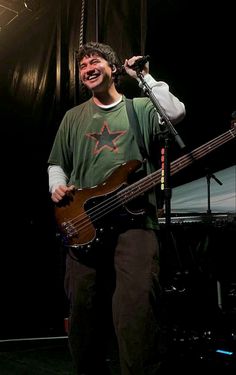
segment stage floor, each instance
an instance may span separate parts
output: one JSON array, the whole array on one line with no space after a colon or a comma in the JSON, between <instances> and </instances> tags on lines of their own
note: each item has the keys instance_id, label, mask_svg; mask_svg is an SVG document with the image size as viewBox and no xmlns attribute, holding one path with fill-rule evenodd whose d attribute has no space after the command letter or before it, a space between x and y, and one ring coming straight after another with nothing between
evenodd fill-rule
<instances>
[{"instance_id":1,"label":"stage floor","mask_svg":"<svg viewBox=\"0 0 236 375\"><path fill-rule=\"evenodd\" d=\"M67 344L67 337L59 337L57 338L50 338L7 340L1 340L0 345L0 375L74 375L70 355ZM181 372L181 374L199 374L200 371L210 370L220 372L225 375L235 375L236 365L236 356L235 352L231 355L232 346L223 340L217 347L214 343L210 341L210 337L199 338L195 332L178 331L178 328L175 332L176 337L173 336L173 341L166 358L160 375L166 375L173 372ZM113 352L107 360L111 375L120 375L117 359L117 353ZM222 349L226 350L228 348L229 353L220 353L215 349Z\"/></svg>"}]
</instances>

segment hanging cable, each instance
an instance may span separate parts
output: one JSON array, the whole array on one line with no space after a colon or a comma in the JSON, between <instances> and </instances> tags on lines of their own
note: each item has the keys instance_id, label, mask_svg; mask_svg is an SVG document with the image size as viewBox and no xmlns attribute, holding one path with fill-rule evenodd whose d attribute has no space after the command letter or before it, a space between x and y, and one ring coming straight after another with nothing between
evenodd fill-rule
<instances>
[{"instance_id":1,"label":"hanging cable","mask_svg":"<svg viewBox=\"0 0 236 375\"><path fill-rule=\"evenodd\" d=\"M87 92L85 86L83 85L82 84L79 77L77 65L77 52L75 52L74 60L75 74L76 80L78 84L79 88L79 101L83 101L87 99ZM84 43L84 38L85 18L85 11L86 1L84 0L82 0L81 5L81 13L80 22L79 41L79 46L77 47L81 48ZM77 91L75 88L75 97L74 102L75 100L75 105L78 104L77 101L77 97L76 93Z\"/></svg>"},{"instance_id":2,"label":"hanging cable","mask_svg":"<svg viewBox=\"0 0 236 375\"><path fill-rule=\"evenodd\" d=\"M85 0L82 0L81 5L81 17L80 24L79 41L79 48L83 45L84 39L84 28L85 12Z\"/></svg>"},{"instance_id":3,"label":"hanging cable","mask_svg":"<svg viewBox=\"0 0 236 375\"><path fill-rule=\"evenodd\" d=\"M99 0L96 0L96 18L95 22L96 26L95 35L95 41L98 42L99 40Z\"/></svg>"}]
</instances>

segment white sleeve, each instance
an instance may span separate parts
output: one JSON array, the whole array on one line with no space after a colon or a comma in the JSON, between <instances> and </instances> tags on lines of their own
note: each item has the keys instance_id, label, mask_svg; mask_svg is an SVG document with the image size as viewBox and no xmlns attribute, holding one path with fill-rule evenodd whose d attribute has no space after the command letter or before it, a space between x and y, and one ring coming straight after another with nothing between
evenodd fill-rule
<instances>
[{"instance_id":1,"label":"white sleeve","mask_svg":"<svg viewBox=\"0 0 236 375\"><path fill-rule=\"evenodd\" d=\"M186 113L185 109L185 105L175 96L170 92L168 84L162 81L156 81L149 73L144 76L144 79L148 86L152 89L152 93L154 94L165 113L172 123L175 124L179 122L184 118ZM139 78L139 85L142 89L143 85Z\"/></svg>"},{"instance_id":2,"label":"white sleeve","mask_svg":"<svg viewBox=\"0 0 236 375\"><path fill-rule=\"evenodd\" d=\"M58 185L67 185L68 179L68 178L63 170L60 166L56 165L50 165L48 168L49 186L49 192L52 193L54 192Z\"/></svg>"}]
</instances>

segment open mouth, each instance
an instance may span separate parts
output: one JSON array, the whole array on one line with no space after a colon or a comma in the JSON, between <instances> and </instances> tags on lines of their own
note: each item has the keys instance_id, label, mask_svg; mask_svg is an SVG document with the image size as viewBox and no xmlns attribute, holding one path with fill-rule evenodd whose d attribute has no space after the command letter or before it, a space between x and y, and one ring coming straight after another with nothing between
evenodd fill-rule
<instances>
[{"instance_id":1,"label":"open mouth","mask_svg":"<svg viewBox=\"0 0 236 375\"><path fill-rule=\"evenodd\" d=\"M89 76L86 77L86 81L92 82L96 80L100 75L99 73L97 74L93 74Z\"/></svg>"}]
</instances>

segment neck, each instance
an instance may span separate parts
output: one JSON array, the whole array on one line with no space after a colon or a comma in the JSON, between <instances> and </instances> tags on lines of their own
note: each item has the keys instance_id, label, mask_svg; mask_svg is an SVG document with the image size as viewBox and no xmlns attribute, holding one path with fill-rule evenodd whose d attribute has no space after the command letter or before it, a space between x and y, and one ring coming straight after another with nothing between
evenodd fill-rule
<instances>
[{"instance_id":1,"label":"neck","mask_svg":"<svg viewBox=\"0 0 236 375\"><path fill-rule=\"evenodd\" d=\"M108 91L102 92L94 92L93 95L93 100L96 105L109 105L114 103L120 99L121 95L116 89L115 86L111 86Z\"/></svg>"}]
</instances>

